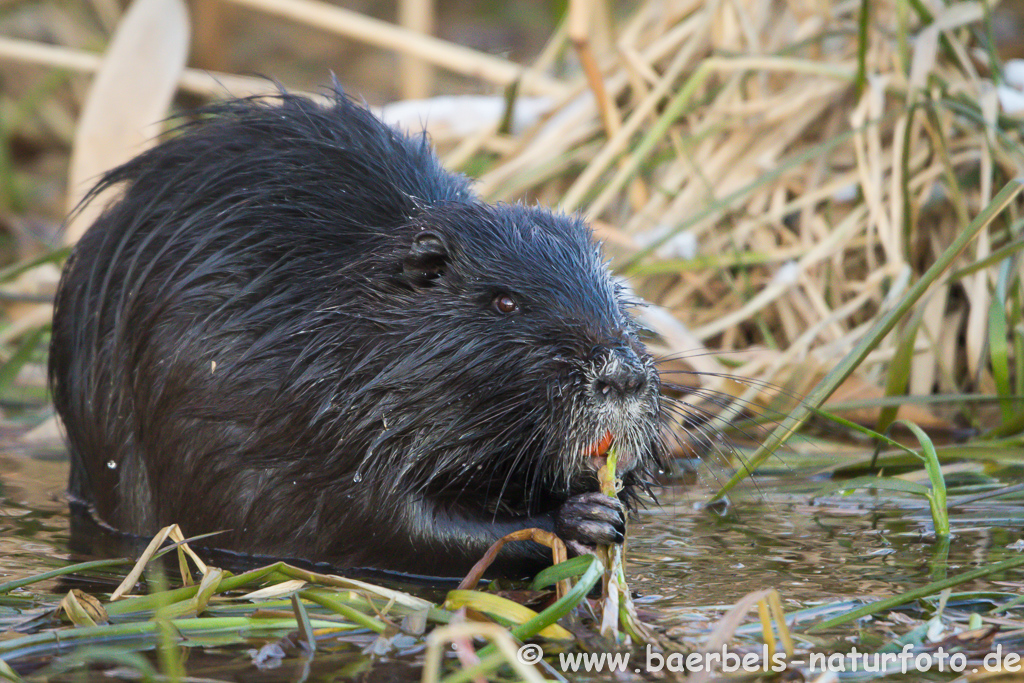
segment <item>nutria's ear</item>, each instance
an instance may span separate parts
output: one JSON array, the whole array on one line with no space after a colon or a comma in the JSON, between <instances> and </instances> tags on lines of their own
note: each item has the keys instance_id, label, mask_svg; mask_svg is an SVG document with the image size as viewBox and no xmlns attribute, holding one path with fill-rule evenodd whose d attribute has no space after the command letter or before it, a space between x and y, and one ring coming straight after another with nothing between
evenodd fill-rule
<instances>
[{"instance_id":1,"label":"nutria's ear","mask_svg":"<svg viewBox=\"0 0 1024 683\"><path fill-rule=\"evenodd\" d=\"M411 247L403 262L403 273L414 285L423 285L431 283L444 275L449 259L448 249L442 237L434 232L425 230L418 233L415 237Z\"/></svg>"}]
</instances>

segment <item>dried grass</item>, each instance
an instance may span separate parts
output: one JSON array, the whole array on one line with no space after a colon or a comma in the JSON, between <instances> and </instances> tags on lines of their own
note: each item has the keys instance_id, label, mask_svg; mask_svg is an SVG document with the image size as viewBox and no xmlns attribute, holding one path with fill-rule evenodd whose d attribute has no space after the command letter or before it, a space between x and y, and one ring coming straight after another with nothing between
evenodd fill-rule
<instances>
[{"instance_id":1,"label":"dried grass","mask_svg":"<svg viewBox=\"0 0 1024 683\"><path fill-rule=\"evenodd\" d=\"M1000 68L984 44L986 11L980 3L957 3L929 17L900 2L870 3L861 59L860 3L765 2L645 2L611 49L595 56L616 109L609 115L589 91L566 100L548 120L527 133L482 176L479 186L489 199L541 198L587 214L633 285L648 300L664 306L700 343L744 361L733 373L788 387L795 374L804 377L800 390L859 342L871 321L912 283L1007 180L1019 174L1024 157L1020 145L1021 121L999 113L995 90ZM963 279L949 279L930 292L910 379L912 393L983 391L992 388L989 322L997 271L990 267ZM1009 220L1000 220L961 256L955 267L966 267L1020 237L1016 202ZM880 397L897 340L890 337L868 358L857 373L861 398ZM1020 256L1001 262L1006 280L1019 289ZM1003 295L999 303L1019 324L1019 298ZM705 349L667 344L665 353L695 355ZM705 378L716 390L733 391L723 380ZM665 326L648 315L647 322L669 339Z\"/></svg>"},{"instance_id":2,"label":"dried grass","mask_svg":"<svg viewBox=\"0 0 1024 683\"><path fill-rule=\"evenodd\" d=\"M480 170L478 189L487 199L538 201L585 213L636 291L655 306L640 313L661 338L656 350L706 374L693 380L704 387L764 404L775 394L718 377L725 372L802 393L863 338L872 320L890 307L1022 165L1021 120L999 110L1000 64L989 44L991 8L971 1L933 9L919 2L876 2L648 0L619 22L610 22L605 3L576 2L536 63L528 67L313 0L229 0L234 4L398 53L413 70L429 65L480 79L482 84L552 97L551 113L530 129L511 136L498 121L485 124L447 153L449 165ZM921 303L920 330L907 357L906 390L912 394L979 392L1012 394L1022 381L1020 204L1016 201L953 265L961 271L1003 249L1001 258L935 286ZM883 396L900 339L894 334L870 354L844 389L847 399ZM0 57L93 72L99 61L88 53L0 38ZM186 70L179 85L192 91L257 91L260 85L236 76ZM576 57L582 65L573 79L552 76L551 63ZM993 311L1001 306L1005 326L992 328ZM423 25L425 7L409 2L421 15L405 23ZM943 424L918 406L916 418Z\"/></svg>"}]
</instances>

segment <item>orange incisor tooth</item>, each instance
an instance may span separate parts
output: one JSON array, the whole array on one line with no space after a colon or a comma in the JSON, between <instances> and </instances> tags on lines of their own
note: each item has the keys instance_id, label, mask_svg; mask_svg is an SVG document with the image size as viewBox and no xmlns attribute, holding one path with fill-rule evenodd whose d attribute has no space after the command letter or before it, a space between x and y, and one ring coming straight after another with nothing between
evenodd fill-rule
<instances>
[{"instance_id":1,"label":"orange incisor tooth","mask_svg":"<svg viewBox=\"0 0 1024 683\"><path fill-rule=\"evenodd\" d=\"M606 456L613 440L613 434L608 430L598 443L592 446L588 454L588 457L602 457Z\"/></svg>"}]
</instances>

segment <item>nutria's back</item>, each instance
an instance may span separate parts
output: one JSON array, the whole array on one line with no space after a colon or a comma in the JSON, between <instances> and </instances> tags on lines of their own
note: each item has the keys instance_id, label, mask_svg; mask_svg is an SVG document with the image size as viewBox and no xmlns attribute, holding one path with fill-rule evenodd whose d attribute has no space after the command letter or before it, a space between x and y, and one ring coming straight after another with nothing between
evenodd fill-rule
<instances>
[{"instance_id":1,"label":"nutria's back","mask_svg":"<svg viewBox=\"0 0 1024 683\"><path fill-rule=\"evenodd\" d=\"M577 546L621 540L622 514L618 504L594 497L597 447L610 433L632 484L658 456L658 377L586 226L577 219L517 205L488 206L472 195L464 178L443 171L424 138L406 138L342 95L329 108L287 94L273 101L242 100L210 108L175 137L107 175L100 186L123 185L125 195L105 212L78 245L64 273L56 303L50 369L55 403L65 425L72 454L71 494L93 503L96 516L126 531L144 535L175 521L189 534L226 530L211 542L228 549L438 574L463 572L494 539L513 529L537 526L556 530ZM538 546L516 543L502 555L505 573L528 572L547 561Z\"/></svg>"}]
</instances>

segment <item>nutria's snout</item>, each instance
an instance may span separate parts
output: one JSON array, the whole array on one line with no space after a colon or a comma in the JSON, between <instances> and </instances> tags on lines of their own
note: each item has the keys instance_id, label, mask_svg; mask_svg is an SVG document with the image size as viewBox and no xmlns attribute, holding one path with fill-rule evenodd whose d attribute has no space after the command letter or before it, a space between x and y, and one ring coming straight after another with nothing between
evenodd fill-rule
<instances>
[{"instance_id":1,"label":"nutria's snout","mask_svg":"<svg viewBox=\"0 0 1024 683\"><path fill-rule=\"evenodd\" d=\"M590 386L591 391L597 400L621 402L635 400L642 395L648 381L648 371L637 354L627 346L623 345L607 350L603 350L597 363L598 371Z\"/></svg>"},{"instance_id":2,"label":"nutria's snout","mask_svg":"<svg viewBox=\"0 0 1024 683\"><path fill-rule=\"evenodd\" d=\"M617 454L617 473L622 474L646 466L651 458L650 445L656 432L659 410L660 379L652 360L642 349L638 352L628 339L621 342L596 346L591 350L588 375L585 390L594 425L586 450L585 464L596 471L605 464L609 451L614 448Z\"/></svg>"}]
</instances>

